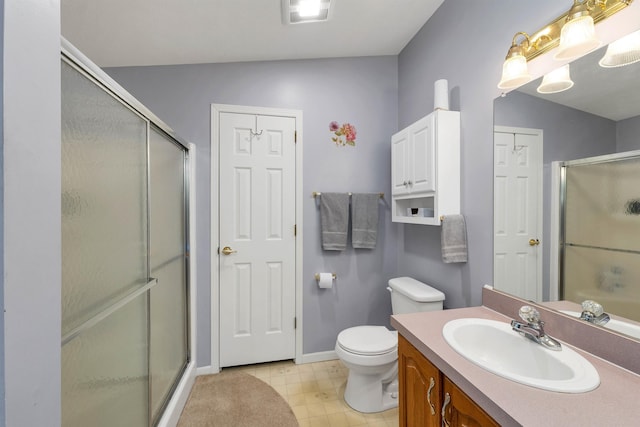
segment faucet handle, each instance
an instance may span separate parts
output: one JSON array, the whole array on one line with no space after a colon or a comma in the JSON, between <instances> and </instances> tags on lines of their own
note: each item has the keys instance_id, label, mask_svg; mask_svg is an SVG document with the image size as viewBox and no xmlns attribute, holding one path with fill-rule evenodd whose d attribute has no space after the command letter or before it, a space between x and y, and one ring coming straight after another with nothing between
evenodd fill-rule
<instances>
[{"instance_id":1,"label":"faucet handle","mask_svg":"<svg viewBox=\"0 0 640 427\"><path fill-rule=\"evenodd\" d=\"M526 305L521 307L519 311L519 315L521 319L530 324L540 324L540 315L538 311L534 308L530 306Z\"/></svg>"},{"instance_id":2,"label":"faucet handle","mask_svg":"<svg viewBox=\"0 0 640 427\"><path fill-rule=\"evenodd\" d=\"M586 300L581 303L583 311L585 311L590 312L593 316L597 317L603 314L604 311L602 305L592 300Z\"/></svg>"}]
</instances>

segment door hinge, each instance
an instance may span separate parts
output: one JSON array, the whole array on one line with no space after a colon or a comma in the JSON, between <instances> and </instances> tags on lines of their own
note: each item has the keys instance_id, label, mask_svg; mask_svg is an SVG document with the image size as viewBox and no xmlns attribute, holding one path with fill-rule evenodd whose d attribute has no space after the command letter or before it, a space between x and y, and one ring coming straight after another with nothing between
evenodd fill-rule
<instances>
[{"instance_id":1,"label":"door hinge","mask_svg":"<svg viewBox=\"0 0 640 427\"><path fill-rule=\"evenodd\" d=\"M297 224L294 224L294 236L297 236Z\"/></svg>"},{"instance_id":2,"label":"door hinge","mask_svg":"<svg viewBox=\"0 0 640 427\"><path fill-rule=\"evenodd\" d=\"M217 253L219 256L220 252L220 247L218 247L217 249Z\"/></svg>"},{"instance_id":3,"label":"door hinge","mask_svg":"<svg viewBox=\"0 0 640 427\"><path fill-rule=\"evenodd\" d=\"M294 317L294 329L297 329L297 317Z\"/></svg>"},{"instance_id":4,"label":"door hinge","mask_svg":"<svg viewBox=\"0 0 640 427\"><path fill-rule=\"evenodd\" d=\"M294 131L294 143L297 143L297 131L298 130Z\"/></svg>"}]
</instances>

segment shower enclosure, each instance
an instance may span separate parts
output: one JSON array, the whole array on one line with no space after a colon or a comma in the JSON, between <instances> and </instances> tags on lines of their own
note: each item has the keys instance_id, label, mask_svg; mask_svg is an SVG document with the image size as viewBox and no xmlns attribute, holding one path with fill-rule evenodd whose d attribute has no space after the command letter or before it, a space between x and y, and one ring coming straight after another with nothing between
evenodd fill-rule
<instances>
[{"instance_id":1,"label":"shower enclosure","mask_svg":"<svg viewBox=\"0 0 640 427\"><path fill-rule=\"evenodd\" d=\"M640 322L640 151L635 151L572 161L562 162L560 172L560 193L561 199L559 276L560 280L560 298L580 303L588 298L603 304L605 311Z\"/></svg>"},{"instance_id":2,"label":"shower enclosure","mask_svg":"<svg viewBox=\"0 0 640 427\"><path fill-rule=\"evenodd\" d=\"M100 76L83 60L63 49L62 61L62 426L147 426L157 424L189 361L188 234L187 187L188 150L167 127L145 109L123 97L121 89L113 90L111 80Z\"/></svg>"}]
</instances>

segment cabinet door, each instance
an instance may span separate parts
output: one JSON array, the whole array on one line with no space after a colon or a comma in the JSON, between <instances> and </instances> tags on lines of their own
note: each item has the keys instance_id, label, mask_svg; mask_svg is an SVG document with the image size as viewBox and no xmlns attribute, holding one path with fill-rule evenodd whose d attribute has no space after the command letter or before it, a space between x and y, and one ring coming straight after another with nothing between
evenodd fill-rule
<instances>
[{"instance_id":1,"label":"cabinet door","mask_svg":"<svg viewBox=\"0 0 640 427\"><path fill-rule=\"evenodd\" d=\"M399 369L400 403L399 413L400 419L400 426L407 427L412 427L416 426L439 427L440 423L439 410L441 406L441 386L439 370L433 365L403 337L399 335Z\"/></svg>"},{"instance_id":2,"label":"cabinet door","mask_svg":"<svg viewBox=\"0 0 640 427\"><path fill-rule=\"evenodd\" d=\"M392 136L392 193L395 195L408 193L410 188L408 184L409 176L408 166L409 148L408 129L405 129Z\"/></svg>"},{"instance_id":3,"label":"cabinet door","mask_svg":"<svg viewBox=\"0 0 640 427\"><path fill-rule=\"evenodd\" d=\"M409 159L411 165L410 169L411 173L409 177L409 188L411 193L432 192L436 190L435 181L435 114L431 114L415 123L409 128L409 139L411 142L411 149Z\"/></svg>"},{"instance_id":4,"label":"cabinet door","mask_svg":"<svg viewBox=\"0 0 640 427\"><path fill-rule=\"evenodd\" d=\"M442 416L443 420L442 425L449 427L475 427L500 426L495 421L454 384L448 378L443 376L443 393L444 397L443 401Z\"/></svg>"}]
</instances>

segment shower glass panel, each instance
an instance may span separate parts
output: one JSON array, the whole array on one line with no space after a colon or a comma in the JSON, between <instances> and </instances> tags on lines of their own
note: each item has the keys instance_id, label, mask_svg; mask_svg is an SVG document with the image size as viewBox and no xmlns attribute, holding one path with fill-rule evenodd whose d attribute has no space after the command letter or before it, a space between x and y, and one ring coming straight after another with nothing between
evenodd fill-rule
<instances>
[{"instance_id":1,"label":"shower glass panel","mask_svg":"<svg viewBox=\"0 0 640 427\"><path fill-rule=\"evenodd\" d=\"M147 284L147 122L66 62L62 62L62 366L62 416L64 426L85 426L90 419L92 425L148 425L148 337L147 294L142 295L116 310L113 306L124 297ZM105 318L105 310L115 310Z\"/></svg>"},{"instance_id":2,"label":"shower glass panel","mask_svg":"<svg viewBox=\"0 0 640 427\"><path fill-rule=\"evenodd\" d=\"M562 298L580 303L588 299L596 300L604 306L605 310L640 322L640 241L637 237L640 224L640 194L637 189L640 178L640 160L637 156L619 157L605 161L569 163L564 169L564 234L562 264Z\"/></svg>"},{"instance_id":3,"label":"shower glass panel","mask_svg":"<svg viewBox=\"0 0 640 427\"><path fill-rule=\"evenodd\" d=\"M147 217L146 213L147 169L146 149L147 122L68 64L63 62L62 67L62 271L62 332L63 336L121 298L147 283Z\"/></svg>"},{"instance_id":4,"label":"shower glass panel","mask_svg":"<svg viewBox=\"0 0 640 427\"><path fill-rule=\"evenodd\" d=\"M154 421L161 413L161 409L171 393L173 386L185 367L187 356L187 302L186 283L187 267L185 255L186 227L185 196L184 178L185 174L185 152L158 130L151 129L149 151L150 159L150 256L151 276L158 279L158 284L150 290L150 313L151 325L150 348L151 412Z\"/></svg>"},{"instance_id":5,"label":"shower glass panel","mask_svg":"<svg viewBox=\"0 0 640 427\"><path fill-rule=\"evenodd\" d=\"M140 296L62 347L62 425L66 427L76 426L81 427L148 426L148 406L147 325L147 309L148 299L146 293Z\"/></svg>"}]
</instances>

